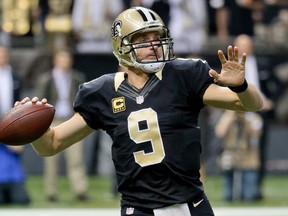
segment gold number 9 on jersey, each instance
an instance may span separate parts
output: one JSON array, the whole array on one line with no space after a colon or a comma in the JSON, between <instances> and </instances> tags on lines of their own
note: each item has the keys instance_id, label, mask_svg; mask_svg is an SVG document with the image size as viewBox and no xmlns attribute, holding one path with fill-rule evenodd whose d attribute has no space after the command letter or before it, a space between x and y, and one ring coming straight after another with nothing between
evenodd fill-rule
<instances>
[{"instance_id":1,"label":"gold number 9 on jersey","mask_svg":"<svg viewBox=\"0 0 288 216\"><path fill-rule=\"evenodd\" d=\"M152 152L147 153L143 150L139 151L133 153L136 163L143 167L159 163L162 161L165 156L165 152L160 132L157 113L151 108L146 108L148 109L144 109L137 111L133 112L132 111L128 117L128 127L130 138L137 144L139 144L150 141L152 148ZM143 129L139 128L139 122L146 122L147 127Z\"/></svg>"}]
</instances>

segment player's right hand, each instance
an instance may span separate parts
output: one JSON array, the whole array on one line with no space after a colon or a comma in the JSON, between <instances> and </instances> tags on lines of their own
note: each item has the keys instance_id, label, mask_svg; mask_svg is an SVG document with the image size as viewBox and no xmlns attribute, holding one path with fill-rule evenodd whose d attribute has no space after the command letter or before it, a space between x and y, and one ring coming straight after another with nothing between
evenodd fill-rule
<instances>
[{"instance_id":1,"label":"player's right hand","mask_svg":"<svg viewBox=\"0 0 288 216\"><path fill-rule=\"evenodd\" d=\"M18 106L19 105L24 104L31 101L32 103L36 103L41 100L38 99L40 98L36 97L33 97L32 100L28 97L26 97L20 101L16 101L14 105L14 106ZM44 105L45 104L47 103L47 99L45 98L44 97L41 101Z\"/></svg>"}]
</instances>

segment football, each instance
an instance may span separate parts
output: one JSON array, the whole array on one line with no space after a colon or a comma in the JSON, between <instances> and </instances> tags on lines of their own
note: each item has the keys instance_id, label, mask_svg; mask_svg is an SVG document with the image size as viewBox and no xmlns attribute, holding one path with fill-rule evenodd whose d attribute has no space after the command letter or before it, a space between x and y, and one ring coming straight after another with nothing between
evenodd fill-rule
<instances>
[{"instance_id":1,"label":"football","mask_svg":"<svg viewBox=\"0 0 288 216\"><path fill-rule=\"evenodd\" d=\"M0 143L10 145L24 145L30 143L34 141L43 135L49 128L53 120L55 112L55 108L51 105L46 103L38 102L37 103L27 102L27 103L16 106L11 109L4 115L0 119Z\"/></svg>"}]
</instances>

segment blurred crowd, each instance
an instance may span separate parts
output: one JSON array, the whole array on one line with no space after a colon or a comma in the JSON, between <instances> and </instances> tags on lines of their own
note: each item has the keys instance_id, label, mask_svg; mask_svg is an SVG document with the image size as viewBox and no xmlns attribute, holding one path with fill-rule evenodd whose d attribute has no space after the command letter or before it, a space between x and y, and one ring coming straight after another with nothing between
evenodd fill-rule
<instances>
[{"instance_id":1,"label":"blurred crowd","mask_svg":"<svg viewBox=\"0 0 288 216\"><path fill-rule=\"evenodd\" d=\"M210 128L216 126L215 132L211 134L211 129L208 139L204 134L203 149L203 169L205 165L205 161L209 156L208 149L212 143L210 136L215 136L219 142L218 164L222 171L225 187L223 193L223 199L230 201L237 199L252 201L262 199L262 182L266 173L267 147L270 119L277 119L281 124L288 125L288 59L287 55L288 47L288 0L20 0L16 1L6 0L0 0L0 116L13 106L13 101L18 100L21 80L10 61L9 57L9 50L21 48L29 48L40 50L35 57L37 63L33 69L40 76L29 78L39 85L27 86L37 90L38 96L48 98L58 109L54 124L58 123L71 116L73 99L79 83L86 81L81 72L73 68L73 54L92 54L111 53L110 36L110 27L116 16L123 10L132 6L142 6L150 8L159 14L169 29L175 43L174 47L176 54L194 57L198 57L215 47L223 48L229 43L239 46L240 51L246 52L248 56L246 65L247 79L260 89L264 100L264 106L262 110L254 115L250 113L246 115L233 112L225 113L213 110L205 110L201 127L207 127L207 135ZM93 164L86 168L82 158L83 154L82 143L75 145L75 149L66 150L65 155L67 170L73 192L78 200L84 201L89 200L87 174L97 174L99 147L102 142L108 142L110 147L110 141L101 131L89 140L92 144L90 151ZM23 200L17 203L28 204L30 199L25 190L25 175L21 167L21 159L20 155L23 150L15 152L12 148L0 149L0 155L9 153L13 164L19 171L17 180L2 177L4 171L0 173L0 202L13 202L13 190L19 191L20 186L23 190ZM44 169L45 194L49 201L57 201L59 197L59 192L57 184L59 158L55 157L45 160ZM264 50L268 53L284 53L284 60L275 66L269 56L257 55ZM114 186L111 190L113 195L118 196ZM44 63L39 63L39 59L45 59ZM8 196L4 199L1 191ZM251 124L251 118L256 119ZM231 139L240 136L237 140Z\"/></svg>"},{"instance_id":2,"label":"blurred crowd","mask_svg":"<svg viewBox=\"0 0 288 216\"><path fill-rule=\"evenodd\" d=\"M179 53L190 53L198 54L209 45L212 37L220 43L230 41L236 36L240 34L248 34L261 43L274 49L287 49L288 13L288 4L287 0L99 0L95 1L91 0L21 0L17 1L1 0L0 3L1 17L0 21L1 25L1 32L0 41L6 45L17 46L43 46L50 50L60 46L72 46L77 52L105 52L110 51L109 36L110 38L110 26L114 18L121 10L133 6L144 6L152 9L158 13L169 28L175 41L175 51Z\"/></svg>"}]
</instances>

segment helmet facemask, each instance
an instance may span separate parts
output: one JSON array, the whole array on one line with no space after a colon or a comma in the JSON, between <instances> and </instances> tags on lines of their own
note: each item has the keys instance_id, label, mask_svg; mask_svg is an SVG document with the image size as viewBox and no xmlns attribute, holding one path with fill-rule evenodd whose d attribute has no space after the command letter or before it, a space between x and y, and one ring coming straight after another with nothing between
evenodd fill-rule
<instances>
[{"instance_id":1,"label":"helmet facemask","mask_svg":"<svg viewBox=\"0 0 288 216\"><path fill-rule=\"evenodd\" d=\"M150 73L154 73L157 72L163 68L165 64L165 62L170 61L174 59L173 50L173 45L172 38L162 38L154 40L150 40L143 42L133 43L127 44L127 46L131 46L131 50L129 55L134 67L140 68L146 72ZM138 59L138 57L137 53L139 49L143 49L144 47L145 49L149 48L153 51L155 55L155 59L146 59L142 60Z\"/></svg>"}]
</instances>

